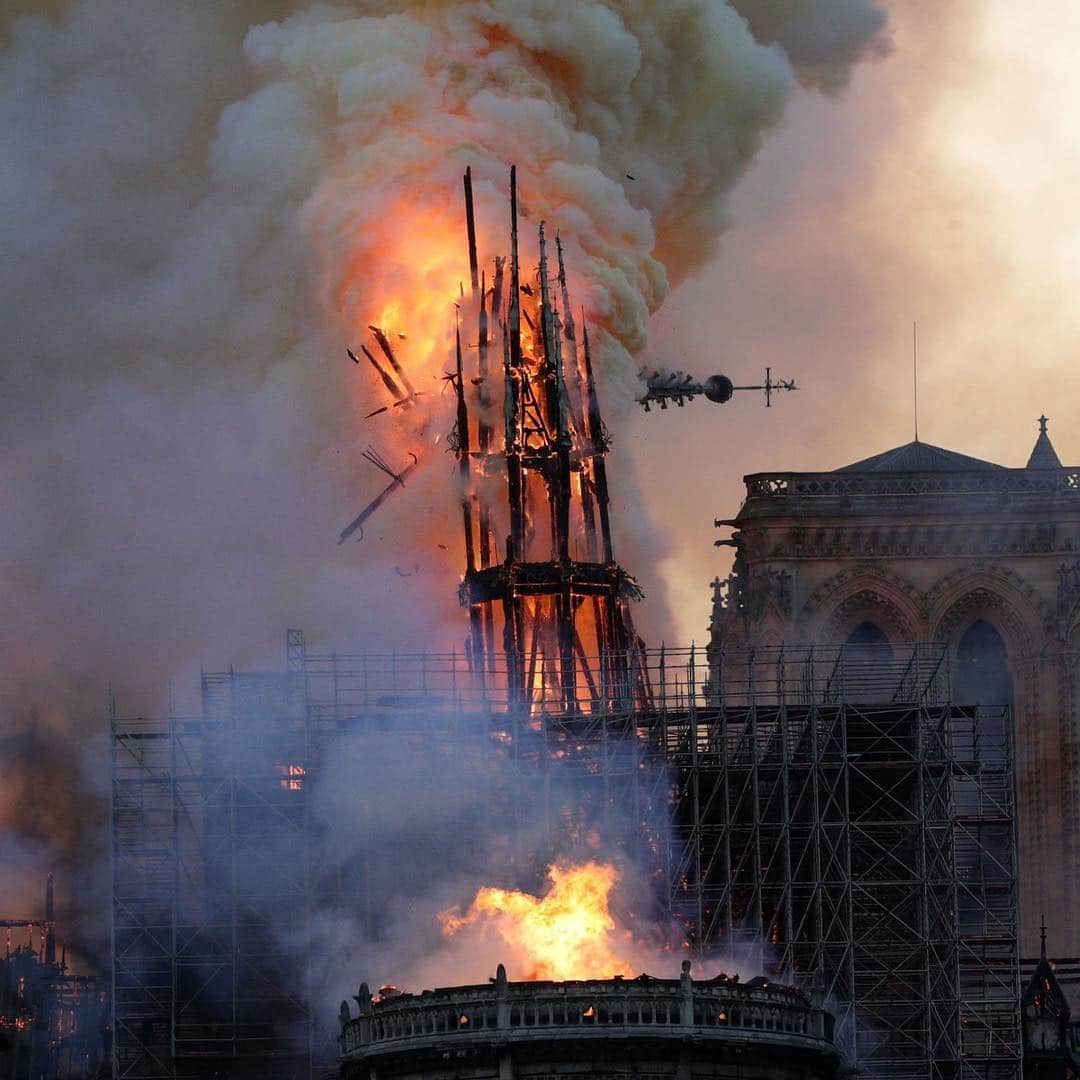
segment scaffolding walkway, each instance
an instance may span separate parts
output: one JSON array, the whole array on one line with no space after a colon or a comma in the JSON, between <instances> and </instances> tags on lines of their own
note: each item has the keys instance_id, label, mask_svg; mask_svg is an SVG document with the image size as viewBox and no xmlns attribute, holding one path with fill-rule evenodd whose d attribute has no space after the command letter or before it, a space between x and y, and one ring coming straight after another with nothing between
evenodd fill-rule
<instances>
[{"instance_id":1,"label":"scaffolding walkway","mask_svg":"<svg viewBox=\"0 0 1080 1080\"><path fill-rule=\"evenodd\" d=\"M293 937L304 935L315 895L350 885L324 881L311 863L312 837L329 826L315 816L311 798L325 757L342 737L434 743L462 762L495 751L517 777L506 793L507 873L526 832L567 827L563 798L568 784L580 793L582 814L616 828L627 845L650 837L666 884L666 903L697 951L753 954L762 970L826 990L846 1059L868 1076L902 1080L948 1075L1009 1080L1020 1076L1012 719L1007 709L961 708L950 704L948 659L940 646L778 648L706 655L697 649L635 652L629 678L649 687L648 706L622 709L581 689L578 708L568 713L538 671L527 702L513 699L497 671L472 672L464 656L309 654L300 631L290 631L284 672L205 675L200 718L112 720L115 1076L162 1080L228 1067L268 1077L316 1077L333 1067L333 1046L322 1044L316 1014L336 1004L315 1002L281 944L283 919Z\"/></svg>"}]
</instances>

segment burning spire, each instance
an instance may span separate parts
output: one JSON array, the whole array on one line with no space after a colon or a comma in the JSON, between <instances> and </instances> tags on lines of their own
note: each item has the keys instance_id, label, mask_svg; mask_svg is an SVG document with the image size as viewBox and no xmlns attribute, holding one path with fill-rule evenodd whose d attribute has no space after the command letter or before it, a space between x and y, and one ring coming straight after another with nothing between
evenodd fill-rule
<instances>
[{"instance_id":1,"label":"burning spire","mask_svg":"<svg viewBox=\"0 0 1080 1080\"><path fill-rule=\"evenodd\" d=\"M484 289L474 287L467 317L475 319L478 361L476 379L466 378L458 330L455 382L458 400L454 442L458 454L464 521L466 567L460 598L470 612L469 656L476 672L492 669L493 627L500 620L510 698L530 706L545 701L570 711L600 706L642 704L648 697L638 638L633 628L628 602L642 595L634 579L614 561L608 515L609 497L604 459L608 446L599 407L587 328L583 325L579 351L560 243L556 244L558 267L553 284L545 224L538 229L538 266L534 277L523 280L519 247L516 169L510 169L510 270L506 320L499 324L503 357L501 446L492 421L494 390L488 365L488 298ZM477 266L471 181L465 174L465 202L470 267ZM495 320L503 305L504 259L495 259L491 308ZM490 485L477 485L477 478L504 475L506 502L501 508L492 504ZM495 521L507 527L503 537L495 533Z\"/></svg>"}]
</instances>

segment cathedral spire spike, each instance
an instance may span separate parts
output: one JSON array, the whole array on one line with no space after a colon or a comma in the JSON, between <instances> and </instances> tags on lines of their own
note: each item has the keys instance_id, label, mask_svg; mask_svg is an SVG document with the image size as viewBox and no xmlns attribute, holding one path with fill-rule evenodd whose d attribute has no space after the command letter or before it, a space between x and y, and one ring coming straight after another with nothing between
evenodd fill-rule
<instances>
[{"instance_id":1,"label":"cathedral spire spike","mask_svg":"<svg viewBox=\"0 0 1080 1080\"><path fill-rule=\"evenodd\" d=\"M1047 957L1046 950L1046 925L1045 916L1043 913L1040 917L1040 956L1041 960L1045 961Z\"/></svg>"},{"instance_id":2,"label":"cathedral spire spike","mask_svg":"<svg viewBox=\"0 0 1080 1080\"><path fill-rule=\"evenodd\" d=\"M1047 429L1048 419L1045 414L1038 417L1039 433L1026 466L1029 469L1054 469L1062 467L1061 462L1050 440Z\"/></svg>"}]
</instances>

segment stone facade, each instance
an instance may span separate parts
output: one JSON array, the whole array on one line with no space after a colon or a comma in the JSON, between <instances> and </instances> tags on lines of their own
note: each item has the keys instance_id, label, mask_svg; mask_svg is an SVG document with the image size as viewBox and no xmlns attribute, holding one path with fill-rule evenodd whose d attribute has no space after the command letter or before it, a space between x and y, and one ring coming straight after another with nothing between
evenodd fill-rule
<instances>
[{"instance_id":1,"label":"stone facade","mask_svg":"<svg viewBox=\"0 0 1080 1080\"><path fill-rule=\"evenodd\" d=\"M1014 470L916 442L832 472L755 474L745 478L747 497L736 518L716 522L735 531L727 541L736 551L733 575L715 583L710 649L714 657L728 647L846 642L889 643L937 642L949 647L955 696L961 704L1002 704L1011 697L1015 716L1022 950L1032 956L1037 945L1040 912L1051 914L1073 956L1080 950L1080 930L1075 909L1080 821L1078 781L1078 704L1076 650L1080 649L1080 469L1062 467L1048 439L1045 421L1027 467Z\"/></svg>"},{"instance_id":2,"label":"stone facade","mask_svg":"<svg viewBox=\"0 0 1080 1080\"><path fill-rule=\"evenodd\" d=\"M374 1002L365 985L355 998L360 1013L354 1017L347 1002L341 1005L341 1076L346 1080L548 1080L595 1076L631 1080L827 1080L836 1076L839 1062L832 1040L832 1019L822 1005L803 992L759 978L743 983L723 976L705 981L692 980L687 960L680 979L635 978L557 982L509 982L502 964L488 984L397 995Z\"/></svg>"}]
</instances>

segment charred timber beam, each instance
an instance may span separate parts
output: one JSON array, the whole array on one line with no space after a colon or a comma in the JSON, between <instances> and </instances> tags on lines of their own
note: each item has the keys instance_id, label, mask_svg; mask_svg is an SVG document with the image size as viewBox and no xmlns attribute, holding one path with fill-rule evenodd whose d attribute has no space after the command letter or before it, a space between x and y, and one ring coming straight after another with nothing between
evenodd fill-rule
<instances>
[{"instance_id":1,"label":"charred timber beam","mask_svg":"<svg viewBox=\"0 0 1080 1080\"><path fill-rule=\"evenodd\" d=\"M419 459L415 454L411 454L413 461L401 473L393 474L392 482L363 509L357 516L340 534L338 544L342 544L359 529L384 502L399 488L403 487L405 481L419 465Z\"/></svg>"},{"instance_id":2,"label":"charred timber beam","mask_svg":"<svg viewBox=\"0 0 1080 1080\"><path fill-rule=\"evenodd\" d=\"M595 455L593 461L593 482L600 521L603 555L605 562L614 561L609 511L610 502L604 457L607 447L599 406L594 373L592 365L588 329L583 317L583 348L588 406L588 418L589 436Z\"/></svg>"},{"instance_id":3,"label":"charred timber beam","mask_svg":"<svg viewBox=\"0 0 1080 1080\"><path fill-rule=\"evenodd\" d=\"M570 555L570 456L571 442L567 413L567 399L562 358L560 322L551 300L545 230L542 222L539 231L541 317L549 400L548 406L555 428L555 475L549 479L552 487L554 549L560 562L567 563ZM558 641L563 702L568 710L574 708L576 701L574 650L575 631L574 614L568 591L564 590L558 594L556 602Z\"/></svg>"},{"instance_id":4,"label":"charred timber beam","mask_svg":"<svg viewBox=\"0 0 1080 1080\"><path fill-rule=\"evenodd\" d=\"M499 565L467 574L461 588L462 605L494 600L514 595L529 596L568 592L582 596L610 595L630 600L640 599L643 594L635 579L616 564L569 561L562 562L521 562Z\"/></svg>"},{"instance_id":5,"label":"charred timber beam","mask_svg":"<svg viewBox=\"0 0 1080 1080\"><path fill-rule=\"evenodd\" d=\"M468 248L472 292L476 293L478 286L478 265L471 168L467 167L464 177L464 187Z\"/></svg>"},{"instance_id":6,"label":"charred timber beam","mask_svg":"<svg viewBox=\"0 0 1080 1080\"><path fill-rule=\"evenodd\" d=\"M456 436L461 488L461 500L466 550L467 572L472 572L476 568L472 511L470 491L470 436L468 411L465 397L460 327L458 326L455 333L456 357L456 366L454 382L457 406L456 417Z\"/></svg>"},{"instance_id":7,"label":"charred timber beam","mask_svg":"<svg viewBox=\"0 0 1080 1080\"><path fill-rule=\"evenodd\" d=\"M370 362L380 377L384 385L396 401L404 400L407 396L367 347L361 344L361 351ZM352 350L346 348L347 355L357 364L361 363Z\"/></svg>"},{"instance_id":8,"label":"charred timber beam","mask_svg":"<svg viewBox=\"0 0 1080 1080\"><path fill-rule=\"evenodd\" d=\"M457 437L462 514L466 553L467 574L474 573L476 568L474 539L470 463L470 436L468 411L465 396L460 326L456 326L456 357L455 386L457 402ZM470 606L471 647L475 669L482 673L484 669L484 642L482 616L479 606L475 603Z\"/></svg>"},{"instance_id":9,"label":"charred timber beam","mask_svg":"<svg viewBox=\"0 0 1080 1080\"><path fill-rule=\"evenodd\" d=\"M520 274L518 244L516 166L511 166L511 272L508 323L504 331L505 405L505 439L510 519L510 536L508 546L508 558L519 558L524 546L525 524L522 484L522 469L519 457L520 447L519 427L522 359L520 317Z\"/></svg>"},{"instance_id":10,"label":"charred timber beam","mask_svg":"<svg viewBox=\"0 0 1080 1080\"><path fill-rule=\"evenodd\" d=\"M405 389L408 396L413 397L418 396L416 391L395 355L386 333L380 328L374 325L368 325L379 345Z\"/></svg>"}]
</instances>

